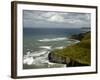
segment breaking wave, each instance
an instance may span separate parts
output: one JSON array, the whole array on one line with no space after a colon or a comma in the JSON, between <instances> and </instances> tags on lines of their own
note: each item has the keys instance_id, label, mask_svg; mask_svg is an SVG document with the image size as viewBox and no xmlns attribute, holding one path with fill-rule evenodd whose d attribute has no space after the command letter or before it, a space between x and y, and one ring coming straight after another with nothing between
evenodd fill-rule
<instances>
[{"instance_id":1,"label":"breaking wave","mask_svg":"<svg viewBox=\"0 0 100 80\"><path fill-rule=\"evenodd\" d=\"M50 50L51 50L51 46L40 46L39 48Z\"/></svg>"},{"instance_id":2,"label":"breaking wave","mask_svg":"<svg viewBox=\"0 0 100 80\"><path fill-rule=\"evenodd\" d=\"M37 41L43 42L47 42L58 41L66 40L68 38L64 37L59 37L61 38L45 38Z\"/></svg>"},{"instance_id":3,"label":"breaking wave","mask_svg":"<svg viewBox=\"0 0 100 80\"><path fill-rule=\"evenodd\" d=\"M49 51L45 50L42 50L33 52L28 51L26 55L24 55L24 62L23 60L24 64L30 65L34 64L39 63L39 64L44 62L46 60L44 60L48 55Z\"/></svg>"},{"instance_id":4,"label":"breaking wave","mask_svg":"<svg viewBox=\"0 0 100 80\"><path fill-rule=\"evenodd\" d=\"M57 47L54 49L63 49L65 47L63 46L59 46L61 47Z\"/></svg>"}]
</instances>

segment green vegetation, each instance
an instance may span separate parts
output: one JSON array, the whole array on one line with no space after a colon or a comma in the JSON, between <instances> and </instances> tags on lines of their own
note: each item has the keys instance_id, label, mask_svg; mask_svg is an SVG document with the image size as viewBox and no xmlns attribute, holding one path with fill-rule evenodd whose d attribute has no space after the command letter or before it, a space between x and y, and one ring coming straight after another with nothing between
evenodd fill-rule
<instances>
[{"instance_id":1,"label":"green vegetation","mask_svg":"<svg viewBox=\"0 0 100 80\"><path fill-rule=\"evenodd\" d=\"M91 63L91 55L90 57L91 53L91 37L90 32L86 32L88 33L83 33L83 35L81 36L83 36L79 43L73 44L63 49L57 49L51 52L53 54L57 56L59 56L63 58L65 58L69 57L70 59L75 61L81 64L85 64L90 65Z\"/></svg>"}]
</instances>

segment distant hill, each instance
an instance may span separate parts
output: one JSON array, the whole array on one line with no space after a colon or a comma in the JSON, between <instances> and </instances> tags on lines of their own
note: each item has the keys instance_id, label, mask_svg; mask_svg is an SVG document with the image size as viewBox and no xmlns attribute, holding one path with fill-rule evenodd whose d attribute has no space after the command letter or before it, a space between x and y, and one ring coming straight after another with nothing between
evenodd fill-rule
<instances>
[{"instance_id":1,"label":"distant hill","mask_svg":"<svg viewBox=\"0 0 100 80\"><path fill-rule=\"evenodd\" d=\"M89 27L83 27L80 29L84 32L87 32L91 30L91 28Z\"/></svg>"}]
</instances>

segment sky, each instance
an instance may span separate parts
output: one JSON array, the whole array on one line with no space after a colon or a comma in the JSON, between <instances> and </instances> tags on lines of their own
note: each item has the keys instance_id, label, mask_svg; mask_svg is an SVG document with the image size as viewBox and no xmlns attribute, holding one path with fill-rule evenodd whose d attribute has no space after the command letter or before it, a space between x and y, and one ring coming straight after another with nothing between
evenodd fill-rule
<instances>
[{"instance_id":1,"label":"sky","mask_svg":"<svg viewBox=\"0 0 100 80\"><path fill-rule=\"evenodd\" d=\"M91 14L89 13L82 13L68 12L63 12L45 11L31 10L23 10L23 22L24 28L79 28L86 27L90 27L90 23L91 19L90 20Z\"/></svg>"}]
</instances>

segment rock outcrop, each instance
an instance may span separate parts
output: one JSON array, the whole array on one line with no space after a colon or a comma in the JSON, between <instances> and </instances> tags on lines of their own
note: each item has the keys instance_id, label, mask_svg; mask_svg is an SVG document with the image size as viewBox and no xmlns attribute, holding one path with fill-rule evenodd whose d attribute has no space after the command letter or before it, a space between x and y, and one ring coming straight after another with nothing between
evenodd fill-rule
<instances>
[{"instance_id":1,"label":"rock outcrop","mask_svg":"<svg viewBox=\"0 0 100 80\"><path fill-rule=\"evenodd\" d=\"M58 56L52 53L49 53L48 58L50 62L62 64L66 64L66 67L70 67L81 66L89 66L89 64L83 64L68 57L64 57Z\"/></svg>"},{"instance_id":2,"label":"rock outcrop","mask_svg":"<svg viewBox=\"0 0 100 80\"><path fill-rule=\"evenodd\" d=\"M68 57L64 57L58 56L54 54L51 52L50 54L49 52L48 58L50 62L58 63L63 64L69 64L70 62L70 58Z\"/></svg>"}]
</instances>

